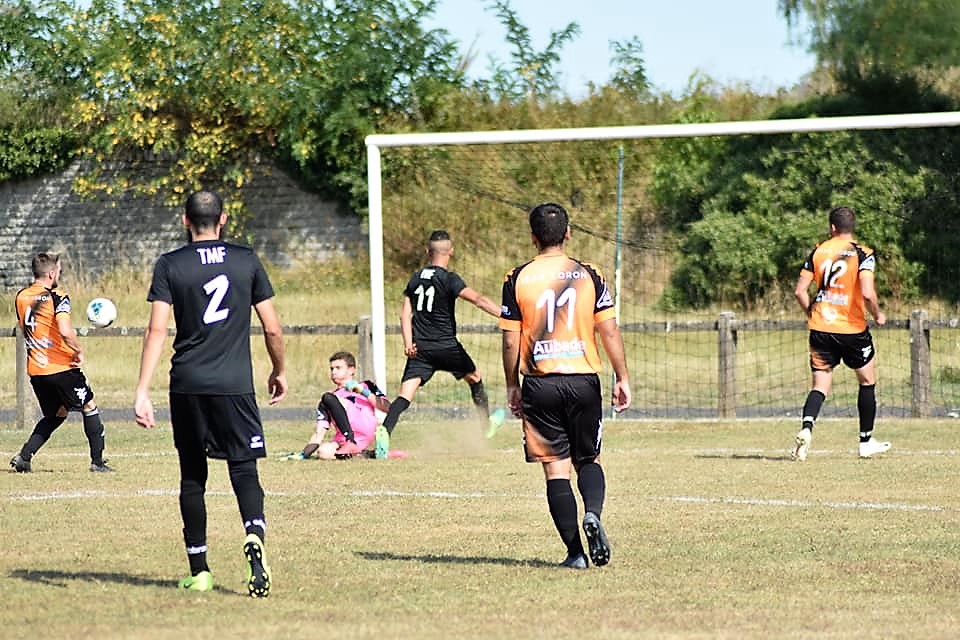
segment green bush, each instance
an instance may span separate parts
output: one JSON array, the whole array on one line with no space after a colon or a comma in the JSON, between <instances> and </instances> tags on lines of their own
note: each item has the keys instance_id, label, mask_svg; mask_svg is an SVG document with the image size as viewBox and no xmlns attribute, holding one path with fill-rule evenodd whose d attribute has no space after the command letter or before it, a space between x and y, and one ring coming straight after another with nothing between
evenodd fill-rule
<instances>
[{"instance_id":1,"label":"green bush","mask_svg":"<svg viewBox=\"0 0 960 640\"><path fill-rule=\"evenodd\" d=\"M69 130L57 127L47 127L23 130L12 127L1 127L0 132L0 183L10 180L21 180L31 177L55 172L64 168L70 160L76 145L76 136Z\"/></svg>"},{"instance_id":2,"label":"green bush","mask_svg":"<svg viewBox=\"0 0 960 640\"><path fill-rule=\"evenodd\" d=\"M679 265L673 276L668 300L674 304L697 307L717 303L751 308L772 290L795 280L806 254L828 235L826 211L841 204L853 207L858 213L858 241L875 249L881 262L877 283L882 293L908 299L918 294L922 266L906 258L901 248L907 219L901 214L911 202L925 195L925 172L906 163L896 164L874 158L860 135L848 131L828 134L797 134L789 136L761 156L759 169L732 178L702 204L703 218L690 224L680 247ZM730 165L745 164L733 158Z\"/></svg>"}]
</instances>

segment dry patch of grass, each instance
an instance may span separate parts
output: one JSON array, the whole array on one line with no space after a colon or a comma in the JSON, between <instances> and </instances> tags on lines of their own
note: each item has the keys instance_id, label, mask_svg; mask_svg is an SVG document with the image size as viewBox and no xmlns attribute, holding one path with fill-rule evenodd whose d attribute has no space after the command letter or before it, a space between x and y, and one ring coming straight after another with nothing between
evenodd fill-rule
<instances>
[{"instance_id":1,"label":"dry patch of grass","mask_svg":"<svg viewBox=\"0 0 960 640\"><path fill-rule=\"evenodd\" d=\"M108 456L120 471L109 475L87 473L84 438L76 422L66 422L36 458L34 474L0 473L6 554L0 554L4 607L0 623L6 629L28 628L43 637L168 638L190 636L325 637L557 637L579 629L605 638L950 637L957 627L956 576L960 567L957 437L953 422L884 420L877 435L895 442L891 453L873 460L857 460L855 420L821 420L807 464L790 463L787 451L797 425L790 421L672 423L607 421L603 461L609 481L604 519L614 549L611 565L579 573L554 567L564 554L547 512L541 470L521 462L517 424L510 421L492 441L485 440L479 423L404 421L395 433L394 444L413 453L408 461L290 462L277 459L279 453L300 448L312 429L309 422L267 422L269 457L259 465L267 497L269 559L275 574L275 590L267 601L250 601L243 587L242 530L223 463L212 462L208 495L210 560L219 589L209 594L178 593L173 584L186 573L176 496L177 468L169 428L145 433L127 424L108 425ZM0 453L11 456L28 434L0 428Z\"/></svg>"}]
</instances>

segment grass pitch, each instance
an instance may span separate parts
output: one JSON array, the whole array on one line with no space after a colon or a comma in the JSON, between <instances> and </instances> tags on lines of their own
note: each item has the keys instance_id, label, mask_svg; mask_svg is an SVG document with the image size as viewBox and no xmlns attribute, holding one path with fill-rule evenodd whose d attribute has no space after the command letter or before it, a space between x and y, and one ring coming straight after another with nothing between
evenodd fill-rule
<instances>
[{"instance_id":1,"label":"grass pitch","mask_svg":"<svg viewBox=\"0 0 960 640\"><path fill-rule=\"evenodd\" d=\"M960 469L956 422L883 420L878 424L877 437L893 440L893 451L873 460L857 460L855 420L820 421L807 463L791 463L788 453L796 427L792 420L688 423L607 421L603 461L609 485L604 521L613 549L611 565L580 572L555 567L565 554L547 512L540 466L522 463L517 422L508 422L491 442L484 439L480 424L401 421L393 444L412 453L408 460L327 462L278 460L280 452L300 449L313 425L270 421L266 412L269 456L259 467L267 496L267 554L275 579L270 598L250 600L244 587L243 532L223 462L212 462L208 493L210 562L218 589L211 593L180 592L174 584L187 574L177 502L177 467L169 427L146 433L131 424L108 424L108 455L118 474L90 474L79 419L72 415L35 459L33 474L0 473L4 544L0 553L0 627L17 636L51 638L315 637L358 638L545 638L579 636L598 638L784 638L951 638L960 628L957 577L960 572ZM29 434L0 428L4 464Z\"/></svg>"}]
</instances>

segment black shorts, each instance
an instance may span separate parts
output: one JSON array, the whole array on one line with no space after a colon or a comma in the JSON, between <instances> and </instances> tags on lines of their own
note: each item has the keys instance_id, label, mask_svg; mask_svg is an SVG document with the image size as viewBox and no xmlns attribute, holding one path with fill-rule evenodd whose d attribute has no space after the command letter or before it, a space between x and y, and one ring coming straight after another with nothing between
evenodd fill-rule
<instances>
[{"instance_id":1,"label":"black shorts","mask_svg":"<svg viewBox=\"0 0 960 640\"><path fill-rule=\"evenodd\" d=\"M811 371L832 371L841 361L850 368L856 370L862 368L874 358L875 350L871 334L868 330L858 334L838 334L816 331L810 331L809 341L810 361Z\"/></svg>"},{"instance_id":2,"label":"black shorts","mask_svg":"<svg viewBox=\"0 0 960 640\"><path fill-rule=\"evenodd\" d=\"M461 344L458 342L453 346L436 349L418 347L416 356L407 359L401 382L416 378L421 378L421 385L425 385L437 370L450 372L458 380L475 371L477 367L472 359Z\"/></svg>"},{"instance_id":3,"label":"black shorts","mask_svg":"<svg viewBox=\"0 0 960 640\"><path fill-rule=\"evenodd\" d=\"M63 406L69 411L80 411L82 407L93 399L94 393L88 384L82 371L78 368L73 368L55 374L32 376L30 380L44 417L54 417Z\"/></svg>"},{"instance_id":4,"label":"black shorts","mask_svg":"<svg viewBox=\"0 0 960 640\"><path fill-rule=\"evenodd\" d=\"M230 395L202 395L170 393L170 411L175 447L181 451L201 451L211 458L241 461L266 457L266 453L262 423L254 394Z\"/></svg>"},{"instance_id":5,"label":"black shorts","mask_svg":"<svg viewBox=\"0 0 960 640\"><path fill-rule=\"evenodd\" d=\"M602 403L599 376L595 374L558 374L543 376L527 376L522 379L522 394L524 450L527 462L549 462L572 457L575 467L592 461L600 454L602 435Z\"/></svg>"}]
</instances>

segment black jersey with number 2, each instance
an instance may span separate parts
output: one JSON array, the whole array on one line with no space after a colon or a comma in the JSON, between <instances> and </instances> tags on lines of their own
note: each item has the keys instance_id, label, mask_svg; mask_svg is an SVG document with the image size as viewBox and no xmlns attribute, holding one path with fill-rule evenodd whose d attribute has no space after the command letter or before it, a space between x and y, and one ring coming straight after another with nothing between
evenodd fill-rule
<instances>
[{"instance_id":1,"label":"black jersey with number 2","mask_svg":"<svg viewBox=\"0 0 960 640\"><path fill-rule=\"evenodd\" d=\"M275 295L260 261L252 249L219 240L211 240L192 243L161 256L155 266L148 301L162 301L172 305L176 326L170 381L170 392L206 395L229 395L254 393L250 341L251 307Z\"/></svg>"},{"instance_id":2,"label":"black jersey with number 2","mask_svg":"<svg viewBox=\"0 0 960 640\"><path fill-rule=\"evenodd\" d=\"M453 346L457 343L456 333L455 304L459 295L466 285L462 278L456 273L435 265L428 265L413 274L404 291L404 295L410 298L413 311L413 340L418 346L435 347Z\"/></svg>"}]
</instances>

